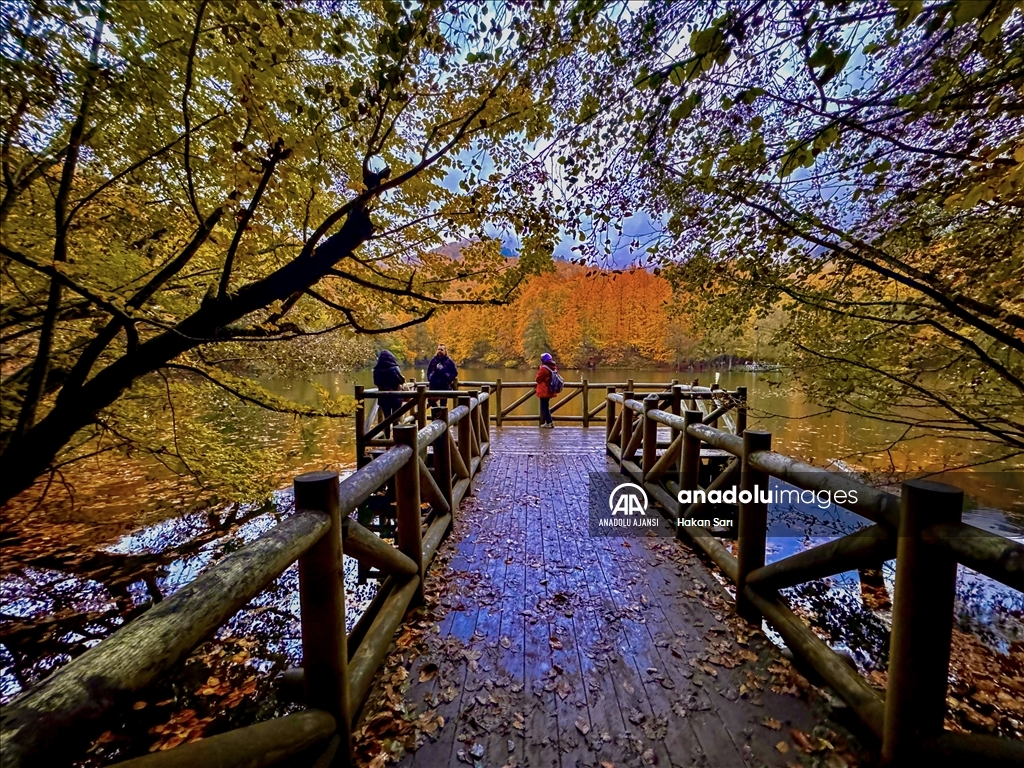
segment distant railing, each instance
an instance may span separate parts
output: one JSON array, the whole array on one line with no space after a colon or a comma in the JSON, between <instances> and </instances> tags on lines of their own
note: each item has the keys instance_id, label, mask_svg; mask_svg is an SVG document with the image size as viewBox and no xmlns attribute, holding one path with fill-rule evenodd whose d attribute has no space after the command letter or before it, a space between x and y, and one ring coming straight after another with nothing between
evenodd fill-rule
<instances>
[{"instance_id":1,"label":"distant railing","mask_svg":"<svg viewBox=\"0 0 1024 768\"><path fill-rule=\"evenodd\" d=\"M591 383L585 378L578 381L564 381L564 396L551 403L550 408L553 420L569 423L580 423L586 428L608 405L604 396L591 408L591 391L596 391L621 389L632 392L658 392L662 398L670 397L674 387L681 386L687 400L696 408L702 408L706 414L711 412L705 405L712 402L736 397L739 391L745 392L745 388L738 388L737 392L726 392L716 385L701 387L696 379L691 385L681 385L677 378L668 383L634 383L632 379L621 383ZM491 420L500 428L504 423L539 422L539 415L533 414L513 413L535 397L536 382L530 381L504 381L500 378L492 382L470 381L460 382L459 386L471 388L488 388L495 404L491 410ZM577 398L581 399L579 415L558 414L562 408ZM506 391L513 392L527 390L508 405L503 405Z\"/></svg>"},{"instance_id":2,"label":"distant railing","mask_svg":"<svg viewBox=\"0 0 1024 768\"><path fill-rule=\"evenodd\" d=\"M319 472L298 476L294 482L296 512L271 530L217 563L175 594L156 605L4 707L0 716L0 759L4 768L65 764L79 745L93 734L100 719L183 662L194 649L298 559L303 664L290 678L302 680L306 710L123 762L125 768L277 765L297 759L311 765L349 764L351 726L365 699L390 643L410 606L421 600L424 572L453 525L453 517L490 447L484 427L489 395L458 393L459 405L452 410L438 406L422 424L396 424L388 447L339 483L337 472ZM377 595L350 633L346 635L343 553L379 571L384 579ZM349 515L377 494L393 500L397 546L392 546Z\"/></svg>"},{"instance_id":3,"label":"distant railing","mask_svg":"<svg viewBox=\"0 0 1024 768\"><path fill-rule=\"evenodd\" d=\"M947 733L943 730L957 565L961 563L1015 589L1024 591L1024 545L961 522L963 492L948 485L920 480L903 482L901 496L879 491L842 474L815 467L771 451L771 433L746 430L746 392L715 393L713 411L692 409L693 399L684 387L674 386L670 398L660 393L637 400L633 391L607 393L606 431L608 453L619 462L620 469L644 489L676 529L678 539L685 535L715 562L736 587L738 613L759 626L762 618L843 697L869 729L881 739L883 761L901 765L929 758L945 764L982 756L988 765L1024 765L1024 743L990 736ZM791 610L776 590L875 564L895 557L897 562L886 696L881 697ZM753 489L768 490L770 476L813 492L856 492L856 501L839 505L874 523L865 529L766 565L767 505ZM707 528L692 523L706 507L706 502L680 504L680 491L722 490L735 484L740 488L737 528L737 555L731 554ZM733 432L716 429L713 422L735 407L737 412ZM710 476L702 464L702 450L710 465L710 454L723 454L732 461L719 462L720 470ZM658 442L658 425L670 428L671 441ZM689 399L688 409L680 413L680 401ZM661 408L667 398L672 403L669 412Z\"/></svg>"}]
</instances>

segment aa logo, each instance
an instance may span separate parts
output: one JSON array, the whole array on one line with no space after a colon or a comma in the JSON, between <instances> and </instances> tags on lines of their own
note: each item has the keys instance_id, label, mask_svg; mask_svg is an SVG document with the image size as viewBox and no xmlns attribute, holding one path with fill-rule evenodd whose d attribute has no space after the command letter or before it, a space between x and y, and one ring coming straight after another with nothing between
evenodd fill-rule
<instances>
[{"instance_id":1,"label":"aa logo","mask_svg":"<svg viewBox=\"0 0 1024 768\"><path fill-rule=\"evenodd\" d=\"M610 494L608 502L612 515L623 514L629 516L636 514L647 515L648 499L644 490L638 485L631 483L624 483L615 487Z\"/></svg>"}]
</instances>

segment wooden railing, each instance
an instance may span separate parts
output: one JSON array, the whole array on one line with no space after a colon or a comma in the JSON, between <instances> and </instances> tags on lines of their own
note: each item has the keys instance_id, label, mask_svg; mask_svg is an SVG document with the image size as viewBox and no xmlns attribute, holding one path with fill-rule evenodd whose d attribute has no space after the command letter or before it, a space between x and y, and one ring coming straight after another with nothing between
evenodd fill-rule
<instances>
[{"instance_id":1,"label":"wooden railing","mask_svg":"<svg viewBox=\"0 0 1024 768\"><path fill-rule=\"evenodd\" d=\"M468 430L465 451L455 458L461 471L487 451L482 450L489 441L490 386L486 384L478 389L456 390L429 390L426 383L414 382L411 389L396 391L384 391L355 386L356 410L356 433L355 437L357 466L362 466L371 460L373 455L394 445L394 440L389 436L392 426L413 423L423 428L432 403L446 405L451 402L453 407L471 407L471 416L463 428ZM394 412L385 418L380 407L380 399L385 397L401 403Z\"/></svg>"},{"instance_id":2,"label":"wooden railing","mask_svg":"<svg viewBox=\"0 0 1024 768\"><path fill-rule=\"evenodd\" d=\"M0 759L4 768L65 764L84 741L95 734L100 720L185 660L189 653L298 560L303 664L296 677L303 681L306 710L121 763L126 768L276 765L298 759L310 765L348 764L351 725L367 696L374 677L407 610L421 599L424 573L452 525L455 514L489 448L485 418L488 394L470 397L461 392L459 406L435 408L430 422L395 426L393 439L384 451L342 481L336 472L316 472L294 478L296 512L271 530L217 563L175 594L156 605L4 707L0 716ZM345 627L344 553L378 570L383 580L379 592L348 636ZM394 500L396 547L383 540L349 515L380 494ZM420 501L430 502L424 513Z\"/></svg>"},{"instance_id":3,"label":"wooden railing","mask_svg":"<svg viewBox=\"0 0 1024 768\"><path fill-rule=\"evenodd\" d=\"M943 730L953 618L956 573L958 562L1017 590L1024 590L1024 545L961 522L963 492L946 484L917 480L904 482L899 496L874 489L847 476L809 465L771 451L771 433L747 430L745 399L738 393L716 393L714 411L689 408L680 414L680 401L691 397L682 387L673 387L669 411L663 410L664 394L651 394L638 401L632 391L607 393L607 449L625 474L642 486L677 532L700 548L736 586L737 612L756 625L767 619L793 651L809 663L881 740L883 761L902 765L927 759L946 764L982 756L988 765L1024 765L1024 743L990 736L948 733ZM777 590L875 564L896 557L896 575L887 689L884 699L793 612ZM874 523L862 530L766 565L767 506L753 489L767 490L771 476L803 490L828 492L833 499L840 490L848 503L838 504ZM706 528L692 523L706 507L704 503L680 504L680 491L721 490L738 485L737 551L735 556ZM736 408L734 431L714 429L713 421ZM658 426L669 427L671 441L658 443Z\"/></svg>"},{"instance_id":4,"label":"wooden railing","mask_svg":"<svg viewBox=\"0 0 1024 768\"><path fill-rule=\"evenodd\" d=\"M730 397L745 397L746 390L742 386L735 392L727 392L714 385L710 387L701 387L696 379L691 385L681 385L677 378L668 383L635 383L631 380L619 383L591 383L585 378L578 381L565 381L563 395L549 405L553 420L570 423L581 423L585 428L607 408L607 400L603 396L591 407L593 391L603 392L618 389L631 392L657 392L663 398L670 397L675 387L681 386L685 396L692 405L696 398L696 407L702 407L706 403ZM539 422L539 415L514 413L535 397L536 382L530 381L504 381L500 378L492 382L468 381L459 385L470 388L487 388L492 394L491 420L499 427L506 423ZM580 397L580 415L558 414L561 408ZM518 396L505 406L505 396L511 397L513 393Z\"/></svg>"}]
</instances>

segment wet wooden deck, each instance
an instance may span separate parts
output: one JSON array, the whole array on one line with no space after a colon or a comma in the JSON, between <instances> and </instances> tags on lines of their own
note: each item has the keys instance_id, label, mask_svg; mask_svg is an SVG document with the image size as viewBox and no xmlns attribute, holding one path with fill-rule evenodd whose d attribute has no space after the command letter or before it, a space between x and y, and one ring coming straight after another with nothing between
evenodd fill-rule
<instances>
[{"instance_id":1,"label":"wet wooden deck","mask_svg":"<svg viewBox=\"0 0 1024 768\"><path fill-rule=\"evenodd\" d=\"M603 448L604 427L557 427L551 431L520 427L492 430L491 455L468 503L427 578L428 602L423 614L401 634L363 715L356 743L365 765L384 751L404 755L398 765L419 768L466 765L560 768L646 766L793 766L830 756L801 753L802 733L826 737L837 750L829 765L854 765L859 748L835 721L828 698L798 675L765 636L733 615L731 599L709 569L686 546L671 539L591 537L587 524L587 473L610 470Z\"/></svg>"}]
</instances>

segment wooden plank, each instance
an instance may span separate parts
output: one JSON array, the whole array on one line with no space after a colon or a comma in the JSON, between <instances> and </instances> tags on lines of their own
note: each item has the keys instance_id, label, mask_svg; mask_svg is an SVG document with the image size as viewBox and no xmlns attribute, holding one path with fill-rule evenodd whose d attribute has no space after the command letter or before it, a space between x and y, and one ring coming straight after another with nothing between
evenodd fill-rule
<instances>
[{"instance_id":1,"label":"wooden plank","mask_svg":"<svg viewBox=\"0 0 1024 768\"><path fill-rule=\"evenodd\" d=\"M556 701L557 674L553 668L551 640L554 629L544 611L540 610L540 600L549 598L547 564L545 559L544 538L551 535L543 516L542 489L538 483L544 473L542 455L540 451L526 457L526 492L522 503L529 504L535 499L534 505L527 507L526 521L524 601L525 633L524 654L526 687L530 708L524 713L526 741L522 757L532 766L556 766L560 764L558 749L559 735Z\"/></svg>"},{"instance_id":2,"label":"wooden plank","mask_svg":"<svg viewBox=\"0 0 1024 768\"><path fill-rule=\"evenodd\" d=\"M560 456L552 460L545 456L539 461L542 471L532 473L530 495L542 499L538 511L542 520L545 579L543 596L538 600L536 611L545 613L548 619L553 676L545 684L545 688L554 685L554 713L558 726L557 747L562 765L576 765L585 759L590 751L588 737L593 729L586 697L586 681L582 675L581 647L582 641L574 618L584 580L576 569L574 557L566 558L561 551L559 529L568 519L579 525L573 509L566 506L564 496L567 470L578 462L579 457Z\"/></svg>"},{"instance_id":3,"label":"wooden plank","mask_svg":"<svg viewBox=\"0 0 1024 768\"><path fill-rule=\"evenodd\" d=\"M623 658L622 649L628 646L614 615L616 610L611 594L613 588L605 579L599 560L607 555L602 541L596 542L576 523L558 527L563 558L573 558L583 600L579 610L578 633L584 682L591 725L588 741L598 760L616 764L628 753L636 759L634 743L623 737L635 727L628 718L634 706L635 682L621 688ZM587 456L571 463L566 472L567 483L562 485L567 515L582 520L588 518L589 492L588 488L589 472L603 470L603 459Z\"/></svg>"},{"instance_id":4,"label":"wooden plank","mask_svg":"<svg viewBox=\"0 0 1024 768\"><path fill-rule=\"evenodd\" d=\"M526 736L516 725L521 722L516 713L525 717L527 701L525 658L525 586L527 575L526 554L526 526L527 506L522 503L502 504L499 497L506 494L510 500L523 499L526 494L528 456L520 454L498 454L503 466L487 479L488 498L480 501L499 510L495 550L498 555L495 576L501 590L499 635L495 649L494 690L504 720L498 733L488 741L483 759L485 765L501 766L514 763L525 752Z\"/></svg>"}]
</instances>

